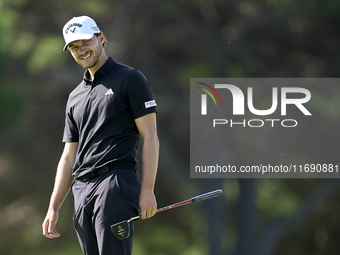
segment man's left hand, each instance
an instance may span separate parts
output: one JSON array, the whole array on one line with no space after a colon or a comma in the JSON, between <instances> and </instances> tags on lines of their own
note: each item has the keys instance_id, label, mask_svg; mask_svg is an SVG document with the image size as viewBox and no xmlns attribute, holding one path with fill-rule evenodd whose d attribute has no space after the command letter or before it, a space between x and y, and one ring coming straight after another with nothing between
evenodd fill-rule
<instances>
[{"instance_id":1,"label":"man's left hand","mask_svg":"<svg viewBox=\"0 0 340 255\"><path fill-rule=\"evenodd\" d=\"M140 194L140 198L139 203L141 211L141 219L146 219L151 217L155 215L157 210L157 203L156 198L153 191L145 190L142 189Z\"/></svg>"}]
</instances>

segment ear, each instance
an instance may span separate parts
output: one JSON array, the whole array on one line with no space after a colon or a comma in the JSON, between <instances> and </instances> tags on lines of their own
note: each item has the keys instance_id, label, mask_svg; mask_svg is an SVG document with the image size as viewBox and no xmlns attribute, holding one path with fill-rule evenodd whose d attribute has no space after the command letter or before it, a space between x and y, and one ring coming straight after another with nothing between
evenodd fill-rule
<instances>
[{"instance_id":1,"label":"ear","mask_svg":"<svg viewBox=\"0 0 340 255\"><path fill-rule=\"evenodd\" d=\"M101 32L99 36L98 36L100 44L103 45L105 38L103 32Z\"/></svg>"}]
</instances>

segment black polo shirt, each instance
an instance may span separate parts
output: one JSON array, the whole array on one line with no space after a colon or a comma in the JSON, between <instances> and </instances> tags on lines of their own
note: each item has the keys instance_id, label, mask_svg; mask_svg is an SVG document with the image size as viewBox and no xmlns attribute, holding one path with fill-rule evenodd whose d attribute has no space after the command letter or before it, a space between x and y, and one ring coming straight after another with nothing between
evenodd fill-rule
<instances>
[{"instance_id":1,"label":"black polo shirt","mask_svg":"<svg viewBox=\"0 0 340 255\"><path fill-rule=\"evenodd\" d=\"M125 65L118 63L110 57L106 63L96 72L93 82L87 79L88 71L85 72L83 81L70 93L66 108L66 116L63 142L78 142L79 144L74 167L73 176L76 178L84 175L108 164L115 165L120 168L135 168L137 163L136 156L140 136L134 120L147 114L157 112L157 109L152 90L150 84L141 72Z\"/></svg>"}]
</instances>

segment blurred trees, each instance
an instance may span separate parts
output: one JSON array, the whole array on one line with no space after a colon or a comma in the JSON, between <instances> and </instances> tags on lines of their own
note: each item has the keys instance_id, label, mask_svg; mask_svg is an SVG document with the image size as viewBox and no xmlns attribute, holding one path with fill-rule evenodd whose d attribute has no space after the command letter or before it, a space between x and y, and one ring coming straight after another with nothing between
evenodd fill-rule
<instances>
[{"instance_id":1,"label":"blurred trees","mask_svg":"<svg viewBox=\"0 0 340 255\"><path fill-rule=\"evenodd\" d=\"M83 71L73 60L69 53L62 52L63 42L61 31L64 24L72 17L85 14L94 18L109 40L107 53L119 61L139 69L147 76L152 85L159 107L158 122L161 151L160 165L156 191L159 207L211 190L222 187L224 191L223 197L156 215L152 220L136 222L135 255L156 254L214 255L227 254L243 255L254 254L264 255L269 254L335 254L339 248L337 240L339 233L339 192L336 180L283 179L279 180L197 180L189 178L189 78L194 77L339 77L339 60L337 52L339 47L340 5L337 1L291 1L269 0L252 1L192 0L159 1L145 0L112 1L102 0L90 1L2 0L0 4L0 71L2 81L0 87L0 237L0 253L8 255L21 254L81 255L72 226L72 197L66 200L61 212L58 229L63 234L59 240L48 240L41 235L41 224L46 212L56 167L63 146L61 142L64 118L64 109L68 94L80 81ZM332 106L338 106L338 91L320 96L320 100L329 101ZM338 118L338 107L330 107L329 118ZM320 137L315 155L328 143ZM327 132L332 134L335 144L339 140L332 125ZM314 146L312 137L306 148Z\"/></svg>"}]
</instances>

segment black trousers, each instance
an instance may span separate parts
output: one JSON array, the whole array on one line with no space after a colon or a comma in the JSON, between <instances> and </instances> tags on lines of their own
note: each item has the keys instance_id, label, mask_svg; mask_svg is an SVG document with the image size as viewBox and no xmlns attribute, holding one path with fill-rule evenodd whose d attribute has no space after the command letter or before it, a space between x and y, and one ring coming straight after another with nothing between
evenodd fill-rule
<instances>
[{"instance_id":1,"label":"black trousers","mask_svg":"<svg viewBox=\"0 0 340 255\"><path fill-rule=\"evenodd\" d=\"M74 199L74 214L73 221L80 245L85 255L132 255L133 231L133 223L131 222L131 230L129 238L122 240L118 240L112 233L110 227L111 225L138 215L139 211L139 197L141 184L137 171L130 169L114 169L105 174L86 181L82 180L76 180L72 186L72 191Z\"/></svg>"}]
</instances>

